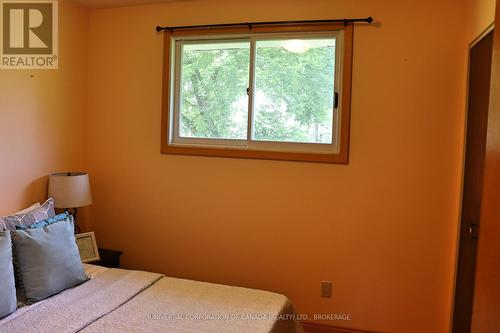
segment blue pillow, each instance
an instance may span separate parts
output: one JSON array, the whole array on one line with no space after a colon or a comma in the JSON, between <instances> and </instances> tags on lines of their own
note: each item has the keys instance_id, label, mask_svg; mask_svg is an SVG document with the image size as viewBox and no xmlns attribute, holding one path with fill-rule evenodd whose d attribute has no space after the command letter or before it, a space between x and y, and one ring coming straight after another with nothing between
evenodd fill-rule
<instances>
[{"instance_id":1,"label":"blue pillow","mask_svg":"<svg viewBox=\"0 0 500 333\"><path fill-rule=\"evenodd\" d=\"M87 281L74 234L74 228L73 219L69 215L66 219L38 228L30 228L11 232L13 246L15 254L15 264L21 286L29 303L33 303L80 284Z\"/></svg>"},{"instance_id":2,"label":"blue pillow","mask_svg":"<svg viewBox=\"0 0 500 333\"><path fill-rule=\"evenodd\" d=\"M14 274L12 262L12 246L10 232L0 232L0 285L1 283L0 292L0 319L8 315L16 310L17 301L16 298L16 292L14 278Z\"/></svg>"},{"instance_id":3,"label":"blue pillow","mask_svg":"<svg viewBox=\"0 0 500 333\"><path fill-rule=\"evenodd\" d=\"M63 220L70 219L73 221L73 216L70 215L66 212L63 213L55 216L44 220L40 221L28 226L16 225L16 230L21 230L32 229L41 228L49 225Z\"/></svg>"}]
</instances>

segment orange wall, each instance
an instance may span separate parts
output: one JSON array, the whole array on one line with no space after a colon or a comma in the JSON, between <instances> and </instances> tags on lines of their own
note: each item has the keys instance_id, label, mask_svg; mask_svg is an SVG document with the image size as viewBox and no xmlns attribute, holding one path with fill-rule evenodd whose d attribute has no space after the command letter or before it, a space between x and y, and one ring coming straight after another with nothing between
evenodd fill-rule
<instances>
[{"instance_id":1,"label":"orange wall","mask_svg":"<svg viewBox=\"0 0 500 333\"><path fill-rule=\"evenodd\" d=\"M63 0L59 2L59 70L0 70L0 215L9 214L34 202L46 200L46 191L47 175L52 172L81 169L85 166L86 155L85 150L87 83L87 40L88 10Z\"/></svg>"},{"instance_id":2,"label":"orange wall","mask_svg":"<svg viewBox=\"0 0 500 333\"><path fill-rule=\"evenodd\" d=\"M466 0L466 19L465 23L466 29L466 38L468 43L472 42L475 38L479 36L489 25L495 21L495 14L496 0Z\"/></svg>"},{"instance_id":3,"label":"orange wall","mask_svg":"<svg viewBox=\"0 0 500 333\"><path fill-rule=\"evenodd\" d=\"M127 267L158 271L174 276L273 290L288 295L301 313L352 313L350 322L330 322L331 325L387 332L448 332L454 271L463 134L465 71L464 34L465 7L452 0L395 1L265 0L244 1L200 0L105 10L91 10L89 37L89 81L88 148L95 203L92 207L92 225L102 246L124 250L124 262ZM162 37L153 30L157 24L176 25L246 21L359 17L373 15L378 22L373 26L359 26L355 30L352 101L351 153L349 166L339 165L160 155L160 125L162 62ZM320 280L333 280L333 299L323 299L318 296Z\"/></svg>"}]
</instances>

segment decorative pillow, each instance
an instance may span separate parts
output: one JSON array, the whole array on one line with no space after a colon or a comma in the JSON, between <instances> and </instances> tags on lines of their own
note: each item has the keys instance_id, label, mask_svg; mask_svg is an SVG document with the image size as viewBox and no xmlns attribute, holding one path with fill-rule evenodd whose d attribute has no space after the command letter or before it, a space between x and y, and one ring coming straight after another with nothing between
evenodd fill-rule
<instances>
[{"instance_id":1,"label":"decorative pillow","mask_svg":"<svg viewBox=\"0 0 500 333\"><path fill-rule=\"evenodd\" d=\"M40 207L41 206L39 202L37 203L36 203L27 208L17 212L12 215L17 215L24 214L28 213L33 210Z\"/></svg>"},{"instance_id":2,"label":"decorative pillow","mask_svg":"<svg viewBox=\"0 0 500 333\"><path fill-rule=\"evenodd\" d=\"M26 213L19 214L0 218L0 231L5 230L15 230L16 226L23 226L27 227L35 223L55 216L54 205L54 200L50 197L44 204L39 207L32 210Z\"/></svg>"},{"instance_id":3,"label":"decorative pillow","mask_svg":"<svg viewBox=\"0 0 500 333\"><path fill-rule=\"evenodd\" d=\"M0 232L0 279L1 283L0 292L0 319L8 315L16 310L17 301L16 300L16 292L14 278L14 274L12 262L12 246L10 232Z\"/></svg>"},{"instance_id":4,"label":"decorative pillow","mask_svg":"<svg viewBox=\"0 0 500 333\"><path fill-rule=\"evenodd\" d=\"M70 215L69 215L68 211L63 213L55 216L35 223L28 226L26 226L16 225L16 230L22 230L31 229L42 228L60 221L66 220L70 221L74 223L74 217Z\"/></svg>"},{"instance_id":5,"label":"decorative pillow","mask_svg":"<svg viewBox=\"0 0 500 333\"><path fill-rule=\"evenodd\" d=\"M28 303L33 303L72 287L79 285L87 280L80 257L74 234L73 218L69 217L65 220L53 223L41 228L30 228L11 232L15 258L16 271Z\"/></svg>"},{"instance_id":6,"label":"decorative pillow","mask_svg":"<svg viewBox=\"0 0 500 333\"><path fill-rule=\"evenodd\" d=\"M16 212L12 214L0 217L1 218L10 216L15 215L25 214L35 209L40 207L41 206L40 203L36 203L24 209Z\"/></svg>"}]
</instances>

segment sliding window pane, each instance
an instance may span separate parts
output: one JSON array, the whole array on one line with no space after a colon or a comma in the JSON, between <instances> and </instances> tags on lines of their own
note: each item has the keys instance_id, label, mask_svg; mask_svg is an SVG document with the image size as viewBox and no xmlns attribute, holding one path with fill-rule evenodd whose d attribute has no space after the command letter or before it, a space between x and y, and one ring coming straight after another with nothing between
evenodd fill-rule
<instances>
[{"instance_id":1,"label":"sliding window pane","mask_svg":"<svg viewBox=\"0 0 500 333\"><path fill-rule=\"evenodd\" d=\"M182 50L179 121L179 133L181 137L196 138L239 139L246 139L247 135L248 113L248 98L246 90L248 86L249 79L250 43L246 41L202 41L198 42L184 42Z\"/></svg>"},{"instance_id":2,"label":"sliding window pane","mask_svg":"<svg viewBox=\"0 0 500 333\"><path fill-rule=\"evenodd\" d=\"M321 38L313 39L297 39L265 40L256 42L255 103L254 124L252 138L258 141L266 141L331 144L333 136L333 121L335 50L336 42L335 38Z\"/></svg>"}]
</instances>

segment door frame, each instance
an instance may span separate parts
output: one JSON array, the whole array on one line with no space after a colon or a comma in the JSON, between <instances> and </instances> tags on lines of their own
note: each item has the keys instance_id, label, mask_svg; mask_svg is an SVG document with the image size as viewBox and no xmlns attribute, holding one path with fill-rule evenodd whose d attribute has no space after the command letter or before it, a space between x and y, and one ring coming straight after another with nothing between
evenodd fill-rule
<instances>
[{"instance_id":1,"label":"door frame","mask_svg":"<svg viewBox=\"0 0 500 333\"><path fill-rule=\"evenodd\" d=\"M449 332L452 333L454 320L455 306L455 299L458 271L460 248L460 242L462 226L463 195L465 171L467 140L468 121L469 103L469 91L470 76L471 54L472 48L485 38L488 34L495 30L495 22L493 22L475 38L469 43L467 51L466 87L465 109L464 118L463 136L462 147L463 145L462 154L462 160L460 180L460 187L458 219L455 241L456 242L454 272L453 278L452 295L451 303L452 307L449 320Z\"/></svg>"}]
</instances>

